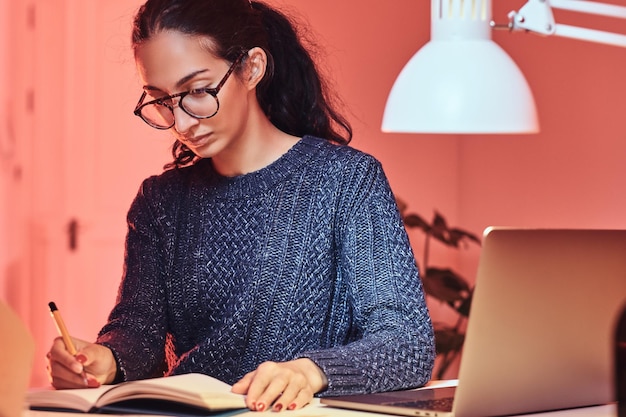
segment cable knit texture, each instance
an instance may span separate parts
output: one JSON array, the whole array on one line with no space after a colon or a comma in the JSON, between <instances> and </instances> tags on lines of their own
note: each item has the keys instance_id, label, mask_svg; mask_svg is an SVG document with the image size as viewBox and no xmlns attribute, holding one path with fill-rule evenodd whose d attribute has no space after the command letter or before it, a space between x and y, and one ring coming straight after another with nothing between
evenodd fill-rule
<instances>
[{"instance_id":1,"label":"cable knit texture","mask_svg":"<svg viewBox=\"0 0 626 417\"><path fill-rule=\"evenodd\" d=\"M210 160L201 160L192 166L166 172L145 180L129 211L124 272L117 303L97 340L112 349L118 363L120 379L129 380L192 372L205 373L231 384L265 361L284 361L302 357L311 358L327 375L329 386L320 396L326 396L392 390L421 386L430 379L435 354L433 332L414 258L391 191L379 162L362 151L306 136L276 162L256 172L236 177L223 177L214 170Z\"/></svg>"}]
</instances>

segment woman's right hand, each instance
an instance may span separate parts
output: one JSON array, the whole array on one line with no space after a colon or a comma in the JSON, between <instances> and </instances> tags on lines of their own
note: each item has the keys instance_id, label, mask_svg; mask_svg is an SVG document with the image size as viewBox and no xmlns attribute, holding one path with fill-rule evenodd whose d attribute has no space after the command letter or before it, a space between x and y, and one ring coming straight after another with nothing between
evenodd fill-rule
<instances>
[{"instance_id":1,"label":"woman's right hand","mask_svg":"<svg viewBox=\"0 0 626 417\"><path fill-rule=\"evenodd\" d=\"M57 337L54 341L50 350L47 355L48 363L47 369L52 386L57 389L96 387L114 382L117 370L115 359L110 349L104 346L72 338L77 350L76 356L72 356L66 349L62 337Z\"/></svg>"}]
</instances>

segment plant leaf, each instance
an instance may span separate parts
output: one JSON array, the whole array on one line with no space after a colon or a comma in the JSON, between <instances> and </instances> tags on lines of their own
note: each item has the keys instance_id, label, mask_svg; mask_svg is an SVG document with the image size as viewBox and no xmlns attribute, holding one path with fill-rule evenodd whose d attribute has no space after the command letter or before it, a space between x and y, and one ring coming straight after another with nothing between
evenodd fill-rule
<instances>
[{"instance_id":1,"label":"plant leaf","mask_svg":"<svg viewBox=\"0 0 626 417\"><path fill-rule=\"evenodd\" d=\"M467 281L450 269L428 268L422 279L425 293L432 296L437 299L452 304L465 300L470 295L470 288Z\"/></svg>"},{"instance_id":2,"label":"plant leaf","mask_svg":"<svg viewBox=\"0 0 626 417\"><path fill-rule=\"evenodd\" d=\"M469 317L473 295L473 290L471 290L467 297L461 301L462 302L455 307L454 307L457 312L462 316L467 317Z\"/></svg>"},{"instance_id":3,"label":"plant leaf","mask_svg":"<svg viewBox=\"0 0 626 417\"><path fill-rule=\"evenodd\" d=\"M435 334L435 345L437 354L445 354L451 352L458 352L462 348L464 341L465 335L457 331L453 328L444 326L440 327L436 327L434 332Z\"/></svg>"},{"instance_id":4,"label":"plant leaf","mask_svg":"<svg viewBox=\"0 0 626 417\"><path fill-rule=\"evenodd\" d=\"M416 214L413 213L406 215L403 219L405 226L411 228L418 228L423 230L427 234L431 234L431 226L420 216Z\"/></svg>"},{"instance_id":5,"label":"plant leaf","mask_svg":"<svg viewBox=\"0 0 626 417\"><path fill-rule=\"evenodd\" d=\"M447 223L444 217L439 213L436 210L434 216L432 223L432 229L431 234L433 237L447 245L450 245L448 237L449 233Z\"/></svg>"},{"instance_id":6,"label":"plant leaf","mask_svg":"<svg viewBox=\"0 0 626 417\"><path fill-rule=\"evenodd\" d=\"M459 243L468 240L472 241L476 243L480 246L481 242L479 238L475 235L471 233L461 229L457 228L449 229L449 234L448 238L451 245L455 247L459 247Z\"/></svg>"}]
</instances>

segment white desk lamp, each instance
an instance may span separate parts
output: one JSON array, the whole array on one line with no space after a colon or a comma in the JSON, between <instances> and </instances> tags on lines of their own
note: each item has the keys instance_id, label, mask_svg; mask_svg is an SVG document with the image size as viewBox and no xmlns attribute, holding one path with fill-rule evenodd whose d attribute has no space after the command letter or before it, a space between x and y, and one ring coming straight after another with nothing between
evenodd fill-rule
<instances>
[{"instance_id":1,"label":"white desk lamp","mask_svg":"<svg viewBox=\"0 0 626 417\"><path fill-rule=\"evenodd\" d=\"M622 18L626 18L626 7L581 0L530 0L518 11L510 12L508 25L495 25L491 19L491 0L431 0L431 40L411 58L398 77L391 90L383 116L382 132L470 134L498 134L537 133L539 128L534 99L524 76L510 57L491 38L491 29L504 27L512 31L524 30L544 35L554 35L626 47L626 35L556 24L551 8Z\"/></svg>"},{"instance_id":2,"label":"white desk lamp","mask_svg":"<svg viewBox=\"0 0 626 417\"><path fill-rule=\"evenodd\" d=\"M552 35L618 46L626 47L626 35L580 27L561 24L556 24L552 11L558 9L590 14L626 19L626 7L601 3L593 1L579 0L530 0L518 11L509 12L509 23L505 27L511 30L524 30L543 35ZM497 28L501 26L492 23L492 27Z\"/></svg>"}]
</instances>

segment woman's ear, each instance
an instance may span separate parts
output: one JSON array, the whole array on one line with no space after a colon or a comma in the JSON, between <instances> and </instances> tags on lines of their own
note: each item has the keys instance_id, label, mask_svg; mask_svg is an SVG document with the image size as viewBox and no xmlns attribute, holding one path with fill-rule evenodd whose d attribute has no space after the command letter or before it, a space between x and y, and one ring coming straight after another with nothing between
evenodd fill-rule
<instances>
[{"instance_id":1,"label":"woman's ear","mask_svg":"<svg viewBox=\"0 0 626 417\"><path fill-rule=\"evenodd\" d=\"M259 47L254 47L248 51L248 56L246 60L246 71L245 82L249 88L254 88L264 77L267 67L267 56L265 51Z\"/></svg>"}]
</instances>

